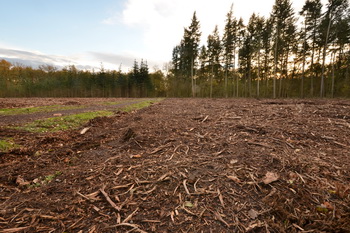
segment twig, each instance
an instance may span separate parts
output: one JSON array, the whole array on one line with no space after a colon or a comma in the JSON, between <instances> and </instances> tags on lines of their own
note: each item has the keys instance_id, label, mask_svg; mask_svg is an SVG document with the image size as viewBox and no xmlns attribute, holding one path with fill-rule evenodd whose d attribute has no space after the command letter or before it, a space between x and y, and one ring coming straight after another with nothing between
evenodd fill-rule
<instances>
[{"instance_id":1,"label":"twig","mask_svg":"<svg viewBox=\"0 0 350 233\"><path fill-rule=\"evenodd\" d=\"M214 214L218 221L222 222L223 223L228 227L230 227L230 226L221 216L218 212L214 212Z\"/></svg>"},{"instance_id":2,"label":"twig","mask_svg":"<svg viewBox=\"0 0 350 233\"><path fill-rule=\"evenodd\" d=\"M184 207L182 209L187 213L191 215L199 217L198 216L198 215L190 211Z\"/></svg>"},{"instance_id":3,"label":"twig","mask_svg":"<svg viewBox=\"0 0 350 233\"><path fill-rule=\"evenodd\" d=\"M221 193L219 188L218 187L217 191L219 198L221 204L224 209L225 207L225 206L222 194Z\"/></svg>"},{"instance_id":4,"label":"twig","mask_svg":"<svg viewBox=\"0 0 350 233\"><path fill-rule=\"evenodd\" d=\"M169 159L166 159L166 161L170 161L173 157L175 154L174 152Z\"/></svg>"},{"instance_id":5,"label":"twig","mask_svg":"<svg viewBox=\"0 0 350 233\"><path fill-rule=\"evenodd\" d=\"M29 228L29 226L27 227L21 227L15 228L5 229L0 232L3 233L13 233L11 232L15 233L13 232L19 232L27 229L28 228Z\"/></svg>"},{"instance_id":6,"label":"twig","mask_svg":"<svg viewBox=\"0 0 350 233\"><path fill-rule=\"evenodd\" d=\"M206 121L208 119L209 115L207 115L202 121L202 123Z\"/></svg>"},{"instance_id":7,"label":"twig","mask_svg":"<svg viewBox=\"0 0 350 233\"><path fill-rule=\"evenodd\" d=\"M161 223L161 221L159 220L150 220L144 219L146 220L142 220L142 222L151 223Z\"/></svg>"},{"instance_id":8,"label":"twig","mask_svg":"<svg viewBox=\"0 0 350 233\"><path fill-rule=\"evenodd\" d=\"M86 196L82 194L78 191L76 193L85 199L89 201L93 201L91 199Z\"/></svg>"},{"instance_id":9,"label":"twig","mask_svg":"<svg viewBox=\"0 0 350 233\"><path fill-rule=\"evenodd\" d=\"M138 141L133 138L134 141L142 150L143 148L139 143Z\"/></svg>"},{"instance_id":10,"label":"twig","mask_svg":"<svg viewBox=\"0 0 350 233\"><path fill-rule=\"evenodd\" d=\"M115 209L118 211L122 210L121 209L121 207L119 207L112 201L108 195L104 190L105 189L101 188L100 191L104 196L109 204Z\"/></svg>"},{"instance_id":11,"label":"twig","mask_svg":"<svg viewBox=\"0 0 350 233\"><path fill-rule=\"evenodd\" d=\"M128 188L131 184L132 186L132 183L128 183L128 184L116 186L115 186L110 189L117 189Z\"/></svg>"},{"instance_id":12,"label":"twig","mask_svg":"<svg viewBox=\"0 0 350 233\"><path fill-rule=\"evenodd\" d=\"M194 184L194 189L197 194L197 190L196 186L198 182L200 179L199 177Z\"/></svg>"},{"instance_id":13,"label":"twig","mask_svg":"<svg viewBox=\"0 0 350 233\"><path fill-rule=\"evenodd\" d=\"M147 232L140 229L138 225L134 224L126 223L121 223L119 224L113 225L106 228L111 228L125 226L133 228L133 230L137 231L141 233L147 233Z\"/></svg>"},{"instance_id":14,"label":"twig","mask_svg":"<svg viewBox=\"0 0 350 233\"><path fill-rule=\"evenodd\" d=\"M136 208L136 210L132 212L129 216L122 221L122 223L126 223L131 220L131 219L135 213L140 209L138 208Z\"/></svg>"},{"instance_id":15,"label":"twig","mask_svg":"<svg viewBox=\"0 0 350 233\"><path fill-rule=\"evenodd\" d=\"M186 178L183 182L183 185L187 194L190 195L190 193L188 189L186 184L187 180Z\"/></svg>"}]
</instances>

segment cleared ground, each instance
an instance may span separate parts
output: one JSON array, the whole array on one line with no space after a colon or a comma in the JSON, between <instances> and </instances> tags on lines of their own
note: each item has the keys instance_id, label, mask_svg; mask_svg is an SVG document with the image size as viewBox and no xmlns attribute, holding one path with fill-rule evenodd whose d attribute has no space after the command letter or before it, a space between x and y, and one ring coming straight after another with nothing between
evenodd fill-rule
<instances>
[{"instance_id":1,"label":"cleared ground","mask_svg":"<svg viewBox=\"0 0 350 233\"><path fill-rule=\"evenodd\" d=\"M5 232L80 232L126 232L130 230L139 232L350 232L350 100L258 100L236 99L166 99L147 108L127 113L116 110L113 116L97 118L75 130L50 133L33 133L7 128L2 123L0 131L0 138L10 138L21 147L0 154L0 228ZM16 99L13 106L24 107L29 105ZM51 99L49 104L44 99L41 105L53 105L56 99ZM11 106L11 99L7 99L2 108ZM83 128L89 128L87 132L80 134ZM29 116L21 114L16 119Z\"/></svg>"}]
</instances>

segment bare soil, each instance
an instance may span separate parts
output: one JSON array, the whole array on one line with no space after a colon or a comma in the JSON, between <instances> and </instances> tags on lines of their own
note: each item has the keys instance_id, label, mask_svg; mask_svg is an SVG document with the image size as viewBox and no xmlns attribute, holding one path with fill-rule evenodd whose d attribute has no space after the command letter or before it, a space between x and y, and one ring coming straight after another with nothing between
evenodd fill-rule
<instances>
[{"instance_id":1,"label":"bare soil","mask_svg":"<svg viewBox=\"0 0 350 233\"><path fill-rule=\"evenodd\" d=\"M80 134L81 129L47 134L35 134L0 128L0 138L11 136L22 148L0 155L0 232L202 232L350 232L350 100L270 100L236 99L167 99L148 108L130 113L117 113L111 117L96 118L83 127L91 128L84 134ZM9 98L6 106L23 106L20 100L12 103Z\"/></svg>"}]
</instances>

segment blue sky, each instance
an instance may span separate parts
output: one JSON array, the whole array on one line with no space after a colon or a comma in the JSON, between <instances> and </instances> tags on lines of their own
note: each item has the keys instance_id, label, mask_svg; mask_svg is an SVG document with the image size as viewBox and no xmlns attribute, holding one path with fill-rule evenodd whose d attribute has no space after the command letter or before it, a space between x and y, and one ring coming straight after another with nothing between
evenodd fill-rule
<instances>
[{"instance_id":1,"label":"blue sky","mask_svg":"<svg viewBox=\"0 0 350 233\"><path fill-rule=\"evenodd\" d=\"M121 63L123 70L127 70L135 60L146 59L151 69L155 66L162 68L163 64L171 60L172 48L181 40L183 33L183 28L189 26L192 15L195 10L201 23L202 40L205 44L208 34L212 32L216 24L222 32L226 14L234 3L234 13L236 17L242 17L247 21L253 11L267 17L271 11L274 0L220 0L214 1L192 0L0 0L0 58L6 58L11 61L35 66L44 63L57 66L75 65L79 68L96 69L102 65L107 69L118 69ZM294 9L299 11L305 0L293 0Z\"/></svg>"}]
</instances>

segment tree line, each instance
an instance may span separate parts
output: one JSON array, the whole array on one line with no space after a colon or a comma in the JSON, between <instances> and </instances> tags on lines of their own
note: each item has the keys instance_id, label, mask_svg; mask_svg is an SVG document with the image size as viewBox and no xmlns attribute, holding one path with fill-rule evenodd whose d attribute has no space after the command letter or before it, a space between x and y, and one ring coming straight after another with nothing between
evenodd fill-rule
<instances>
[{"instance_id":1,"label":"tree line","mask_svg":"<svg viewBox=\"0 0 350 233\"><path fill-rule=\"evenodd\" d=\"M147 62L141 60L140 64L135 60L132 68L127 74L121 71L111 70L105 70L102 64L99 72L78 70L74 65L69 66L62 69L58 69L50 65L42 65L35 69L31 67L27 67L22 65L14 65L5 60L0 60L0 97L150 97L165 96L165 87L163 74L159 71L150 74Z\"/></svg>"},{"instance_id":2,"label":"tree line","mask_svg":"<svg viewBox=\"0 0 350 233\"><path fill-rule=\"evenodd\" d=\"M49 65L43 65L36 69L19 64L15 65L0 59L0 97L227 97L260 97L264 98L307 97L350 97L350 9L348 0L329 0L324 6L320 0L306 0L300 12L294 12L291 0L275 0L269 17L263 17L253 12L246 26L242 18L235 18L233 6L227 12L223 32L216 26L205 42L201 42L200 22L195 11L189 26L184 28L184 33L180 43L173 48L171 61L167 66L167 72L157 70L150 72L146 61L135 61L130 71L125 73L120 70L104 70L102 63L99 72L79 70L73 65L58 69Z\"/></svg>"},{"instance_id":3,"label":"tree line","mask_svg":"<svg viewBox=\"0 0 350 233\"><path fill-rule=\"evenodd\" d=\"M290 0L275 0L270 16L266 18L253 13L246 26L241 18L237 19L234 15L232 5L226 16L224 31L221 36L217 25L207 39L206 44L201 45L200 41L201 35L199 20L194 12L190 26L185 28L183 37L180 43L173 48L171 76L169 76L170 90L171 96L230 97L302 97L350 97L350 79L349 75L350 61L350 12L348 0L329 0L324 7L320 0L306 0L302 10L296 14Z\"/></svg>"}]
</instances>

